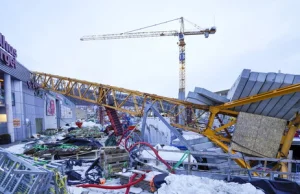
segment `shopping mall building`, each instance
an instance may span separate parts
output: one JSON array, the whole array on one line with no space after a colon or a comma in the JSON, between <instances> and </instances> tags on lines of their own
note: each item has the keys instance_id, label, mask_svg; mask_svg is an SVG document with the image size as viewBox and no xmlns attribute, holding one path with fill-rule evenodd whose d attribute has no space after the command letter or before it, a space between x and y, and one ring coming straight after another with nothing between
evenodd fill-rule
<instances>
[{"instance_id":1,"label":"shopping mall building","mask_svg":"<svg viewBox=\"0 0 300 194\"><path fill-rule=\"evenodd\" d=\"M17 61L18 53L14 46L9 43L9 38L5 37L0 31L0 134L10 134L12 142L18 140L22 140L32 136L34 134L39 133L48 128L58 128L75 120L75 105L68 99L62 95L38 89L34 89L32 82L30 81L31 73L26 67Z\"/></svg>"}]
</instances>

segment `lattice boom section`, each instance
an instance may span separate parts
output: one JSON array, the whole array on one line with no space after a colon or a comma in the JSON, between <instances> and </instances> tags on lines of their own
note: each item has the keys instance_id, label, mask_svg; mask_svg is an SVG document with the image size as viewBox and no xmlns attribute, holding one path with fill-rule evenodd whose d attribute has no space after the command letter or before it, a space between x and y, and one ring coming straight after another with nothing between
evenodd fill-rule
<instances>
[{"instance_id":1,"label":"lattice boom section","mask_svg":"<svg viewBox=\"0 0 300 194\"><path fill-rule=\"evenodd\" d=\"M198 118L197 116L204 110L208 110L207 106L200 105L172 98L165 97L117 87L96 83L53 75L42 73L34 72L33 77L34 81L39 84L42 88L63 94L75 98L118 110L119 111L126 112L138 116L142 116L146 104L154 104L160 112L171 118L173 123L178 116L181 114L185 121L185 125L191 126Z\"/></svg>"}]
</instances>

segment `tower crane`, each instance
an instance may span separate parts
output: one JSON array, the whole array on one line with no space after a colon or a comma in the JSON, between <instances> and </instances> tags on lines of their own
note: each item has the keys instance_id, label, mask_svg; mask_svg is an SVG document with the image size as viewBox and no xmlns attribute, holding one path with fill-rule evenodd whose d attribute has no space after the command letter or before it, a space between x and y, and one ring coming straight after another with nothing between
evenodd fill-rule
<instances>
[{"instance_id":1,"label":"tower crane","mask_svg":"<svg viewBox=\"0 0 300 194\"><path fill-rule=\"evenodd\" d=\"M184 40L184 36L193 35L204 35L206 39L211 34L215 34L216 30L216 27L213 27L204 29L182 17L148 26L141 28L122 33L116 34L93 35L84 36L79 40L83 41L100 40L119 39L134 38L157 37L172 36L176 36L179 38L179 42L177 43L179 47L179 88L178 99L183 100L185 99L185 46L186 44ZM170 31L159 31L139 32L134 32L141 30L152 27L178 20L180 23L180 30L178 31L174 30ZM185 31L184 25L184 21L188 22L198 29L197 30L189 31Z\"/></svg>"}]
</instances>

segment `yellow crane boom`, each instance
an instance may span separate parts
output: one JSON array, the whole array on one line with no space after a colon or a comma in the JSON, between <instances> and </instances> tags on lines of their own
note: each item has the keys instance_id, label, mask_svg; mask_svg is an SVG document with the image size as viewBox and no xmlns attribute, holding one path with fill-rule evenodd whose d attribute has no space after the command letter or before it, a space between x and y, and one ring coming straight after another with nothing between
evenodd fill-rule
<instances>
[{"instance_id":1,"label":"yellow crane boom","mask_svg":"<svg viewBox=\"0 0 300 194\"><path fill-rule=\"evenodd\" d=\"M216 145L220 147L226 152L228 152L228 144L232 138L220 135L220 132L224 130L228 127L235 124L234 120L213 130L213 123L215 118L220 114L233 116L237 116L238 112L230 110L230 108L243 105L297 92L300 92L300 84L295 84L271 91L237 100L217 106L206 106L192 103L180 100L128 89L107 85L81 80L55 75L38 72L33 72L32 77L34 83L38 84L41 88L62 94L71 97L93 103L137 116L141 116L143 115L146 104L151 104L157 108L162 113L171 118L171 125L180 128L200 133L207 137L209 139ZM300 117L298 114L295 119L291 121L288 127L290 128L288 135L284 139L282 148L280 153L285 153L289 150L294 133L299 128L300 122ZM200 111L206 111L210 113L209 121L205 129L201 131L197 123L197 113ZM236 159L236 162L241 166L245 168L251 168L246 162L241 159ZM182 115L185 122L182 124L177 124L175 119L178 115ZM183 113L187 111L188 109L190 113L189 116Z\"/></svg>"}]
</instances>

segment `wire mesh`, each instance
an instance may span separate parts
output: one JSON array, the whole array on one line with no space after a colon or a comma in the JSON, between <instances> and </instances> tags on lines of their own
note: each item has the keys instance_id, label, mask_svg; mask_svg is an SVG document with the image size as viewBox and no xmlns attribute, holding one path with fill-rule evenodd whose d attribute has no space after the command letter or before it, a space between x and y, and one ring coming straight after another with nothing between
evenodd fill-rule
<instances>
[{"instance_id":1,"label":"wire mesh","mask_svg":"<svg viewBox=\"0 0 300 194\"><path fill-rule=\"evenodd\" d=\"M55 180L55 174L51 168L55 168L55 166L48 164L43 167L39 166L38 162L33 159L27 158L22 158L0 149L0 193L11 194L16 194L23 193L21 194L49 193L50 188L58 188L57 183Z\"/></svg>"}]
</instances>

